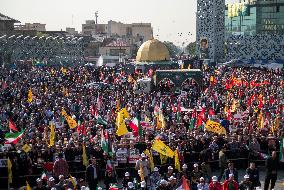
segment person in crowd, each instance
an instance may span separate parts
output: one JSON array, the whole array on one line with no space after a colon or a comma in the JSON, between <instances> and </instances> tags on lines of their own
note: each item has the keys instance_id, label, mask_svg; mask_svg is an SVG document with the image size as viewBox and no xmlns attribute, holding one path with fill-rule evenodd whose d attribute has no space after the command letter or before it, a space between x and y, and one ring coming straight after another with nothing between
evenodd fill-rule
<instances>
[{"instance_id":1,"label":"person in crowd","mask_svg":"<svg viewBox=\"0 0 284 190\"><path fill-rule=\"evenodd\" d=\"M249 175L249 181L253 182L252 183L252 188L258 187L262 186L261 185L259 178L259 172L258 167L257 169L254 162L250 162L249 168L246 169L246 174Z\"/></svg>"},{"instance_id":2,"label":"person in crowd","mask_svg":"<svg viewBox=\"0 0 284 190\"><path fill-rule=\"evenodd\" d=\"M43 182L41 178L37 178L36 181L36 186L32 189L37 190L47 190L47 189L43 184Z\"/></svg>"},{"instance_id":3,"label":"person in crowd","mask_svg":"<svg viewBox=\"0 0 284 190\"><path fill-rule=\"evenodd\" d=\"M135 167L136 170L140 170L142 167L143 171L143 174L146 182L148 181L148 177L150 172L149 169L150 167L149 162L145 153L142 153L141 156L142 157L138 160L137 161Z\"/></svg>"},{"instance_id":4,"label":"person in crowd","mask_svg":"<svg viewBox=\"0 0 284 190\"><path fill-rule=\"evenodd\" d=\"M166 169L168 169L166 173L164 175L164 179L167 180L172 176L175 176L174 169L172 166L168 166L168 168Z\"/></svg>"},{"instance_id":5,"label":"person in crowd","mask_svg":"<svg viewBox=\"0 0 284 190\"><path fill-rule=\"evenodd\" d=\"M224 148L223 146L219 153L219 162L220 174L218 178L218 179L220 182L222 178L227 165L227 161L226 150L225 146Z\"/></svg>"},{"instance_id":6,"label":"person in crowd","mask_svg":"<svg viewBox=\"0 0 284 190\"><path fill-rule=\"evenodd\" d=\"M111 183L112 184L117 183L117 181L113 175L112 171L111 170L107 170L106 173L104 180L104 182L106 189L109 189Z\"/></svg>"},{"instance_id":7,"label":"person in crowd","mask_svg":"<svg viewBox=\"0 0 284 190\"><path fill-rule=\"evenodd\" d=\"M153 188L157 187L157 186L159 183L162 177L161 176L159 172L159 171L158 167L154 167L154 172L151 174L150 179L150 186Z\"/></svg>"},{"instance_id":8,"label":"person in crowd","mask_svg":"<svg viewBox=\"0 0 284 190\"><path fill-rule=\"evenodd\" d=\"M242 180L239 186L239 189L242 190L253 190L252 182L250 180L249 175L246 174L244 177L244 178L243 182Z\"/></svg>"},{"instance_id":9,"label":"person in crowd","mask_svg":"<svg viewBox=\"0 0 284 190\"><path fill-rule=\"evenodd\" d=\"M232 174L233 174L234 178L235 181L238 182L238 172L236 168L234 168L234 164L233 162L229 162L228 164L228 168L224 171L224 179L227 180L229 179L229 175Z\"/></svg>"},{"instance_id":10,"label":"person in crowd","mask_svg":"<svg viewBox=\"0 0 284 190\"><path fill-rule=\"evenodd\" d=\"M222 186L220 182L218 181L218 177L217 176L213 176L211 182L209 184L209 190L222 190Z\"/></svg>"},{"instance_id":11,"label":"person in crowd","mask_svg":"<svg viewBox=\"0 0 284 190\"><path fill-rule=\"evenodd\" d=\"M63 157L63 153L59 153L58 155L58 159L54 162L53 171L54 176L58 179L60 175L63 175L64 177L68 177L69 173L69 167L67 162Z\"/></svg>"},{"instance_id":12,"label":"person in crowd","mask_svg":"<svg viewBox=\"0 0 284 190\"><path fill-rule=\"evenodd\" d=\"M238 190L239 187L237 181L234 180L234 176L233 174L229 174L229 178L228 179L224 181L223 186L223 190Z\"/></svg>"},{"instance_id":13,"label":"person in crowd","mask_svg":"<svg viewBox=\"0 0 284 190\"><path fill-rule=\"evenodd\" d=\"M122 186L125 188L129 187L128 186L128 183L133 181L134 180L130 177L130 173L129 172L125 172L125 174L122 182Z\"/></svg>"},{"instance_id":14,"label":"person in crowd","mask_svg":"<svg viewBox=\"0 0 284 190\"><path fill-rule=\"evenodd\" d=\"M266 161L266 175L265 179L264 190L268 190L270 183L270 189L274 189L276 180L277 180L277 173L279 166L279 160L278 160L276 151L273 151L271 156L268 157Z\"/></svg>"},{"instance_id":15,"label":"person in crowd","mask_svg":"<svg viewBox=\"0 0 284 190\"><path fill-rule=\"evenodd\" d=\"M157 189L158 190L170 190L169 185L168 187L168 182L166 180L162 179L160 182L160 184Z\"/></svg>"},{"instance_id":16,"label":"person in crowd","mask_svg":"<svg viewBox=\"0 0 284 190\"><path fill-rule=\"evenodd\" d=\"M194 168L192 172L191 173L191 188L194 190L196 189L197 190L197 186L199 182L199 180L202 176L202 174L200 170L199 171L199 166L196 162L194 165Z\"/></svg>"},{"instance_id":17,"label":"person in crowd","mask_svg":"<svg viewBox=\"0 0 284 190\"><path fill-rule=\"evenodd\" d=\"M199 180L199 182L197 186L197 189L200 190L209 190L209 186L208 185L205 181L204 177L201 177Z\"/></svg>"},{"instance_id":18,"label":"person in crowd","mask_svg":"<svg viewBox=\"0 0 284 190\"><path fill-rule=\"evenodd\" d=\"M89 160L89 164L86 170L86 177L90 190L95 190L97 188L98 182L98 168L96 164L96 160L97 159L93 158Z\"/></svg>"}]
</instances>

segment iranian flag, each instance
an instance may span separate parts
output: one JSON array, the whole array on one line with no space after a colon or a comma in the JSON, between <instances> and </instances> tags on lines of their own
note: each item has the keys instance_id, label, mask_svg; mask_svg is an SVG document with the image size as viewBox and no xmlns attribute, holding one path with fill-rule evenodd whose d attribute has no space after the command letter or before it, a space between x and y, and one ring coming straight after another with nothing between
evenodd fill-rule
<instances>
[{"instance_id":1,"label":"iranian flag","mask_svg":"<svg viewBox=\"0 0 284 190\"><path fill-rule=\"evenodd\" d=\"M17 144L22 137L23 136L23 132L19 132L15 133L9 133L5 134L5 140L6 140L5 144Z\"/></svg>"},{"instance_id":2,"label":"iranian flag","mask_svg":"<svg viewBox=\"0 0 284 190\"><path fill-rule=\"evenodd\" d=\"M142 136L143 133L142 128L142 127L139 120L135 117L129 124L129 125L132 130L134 136L137 137L138 135L141 136Z\"/></svg>"},{"instance_id":3,"label":"iranian flag","mask_svg":"<svg viewBox=\"0 0 284 190\"><path fill-rule=\"evenodd\" d=\"M280 156L279 154L280 158L280 162L284 162L284 147L283 146L284 142L284 138L283 138L281 143L280 146Z\"/></svg>"},{"instance_id":4,"label":"iranian flag","mask_svg":"<svg viewBox=\"0 0 284 190\"><path fill-rule=\"evenodd\" d=\"M103 128L101 131L101 146L104 152L108 153L108 132L106 129L105 132Z\"/></svg>"}]
</instances>

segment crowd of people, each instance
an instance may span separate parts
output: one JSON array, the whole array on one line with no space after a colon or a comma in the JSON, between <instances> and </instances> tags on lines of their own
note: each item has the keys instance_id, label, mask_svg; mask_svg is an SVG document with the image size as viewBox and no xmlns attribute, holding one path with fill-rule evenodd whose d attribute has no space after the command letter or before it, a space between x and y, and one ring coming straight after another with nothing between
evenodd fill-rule
<instances>
[{"instance_id":1,"label":"crowd of people","mask_svg":"<svg viewBox=\"0 0 284 190\"><path fill-rule=\"evenodd\" d=\"M282 156L281 143L283 145L283 70L271 70L263 69L222 67L205 69L202 88L197 88L194 81L186 81L188 91L180 94L166 92L157 85L148 93L134 93L135 80L146 76L138 71L130 73L121 67L108 68L104 67L97 68L81 66L68 68L58 67L21 67L10 69L1 69L0 82L0 94L0 136L1 140L0 159L7 159L11 162L12 180L9 186L13 188L33 186L37 190L86 189L149 189L170 190L181 189L204 190L251 190L260 188L260 175L255 161L263 160L266 164L266 174L264 190L273 189L281 166L278 158ZM178 154L178 160L169 155L156 151L152 148L153 142L158 139ZM206 130L206 124L208 120L219 123L226 132L221 134ZM128 133L119 136L118 115L123 109L125 116L124 121ZM240 168L246 169L245 176L240 176L238 172ZM88 85L95 82L105 87ZM76 121L76 126L72 126L69 120ZM132 127L138 120L138 128ZM62 109L67 113L67 118L62 113ZM52 125L55 129L52 134ZM9 180L6 174L5 181Z\"/></svg>"}]
</instances>

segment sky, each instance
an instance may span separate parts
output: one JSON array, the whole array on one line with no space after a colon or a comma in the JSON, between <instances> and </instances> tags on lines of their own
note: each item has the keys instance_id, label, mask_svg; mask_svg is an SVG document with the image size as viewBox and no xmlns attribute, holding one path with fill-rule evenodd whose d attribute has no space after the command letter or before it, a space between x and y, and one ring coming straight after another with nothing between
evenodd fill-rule
<instances>
[{"instance_id":1,"label":"sky","mask_svg":"<svg viewBox=\"0 0 284 190\"><path fill-rule=\"evenodd\" d=\"M195 16L197 3L196 0L145 0L141 1L133 0L48 0L0 0L0 13L16 19L23 23L33 23L37 22L46 24L46 30L65 30L66 27L75 27L77 31L82 31L82 24L87 20L95 20L95 11L99 11L98 23L107 23L108 20L120 21L124 23L135 23L144 22L151 23L154 31L154 37L162 41L170 41L180 46L183 42L187 43L195 41L196 21Z\"/></svg>"}]
</instances>

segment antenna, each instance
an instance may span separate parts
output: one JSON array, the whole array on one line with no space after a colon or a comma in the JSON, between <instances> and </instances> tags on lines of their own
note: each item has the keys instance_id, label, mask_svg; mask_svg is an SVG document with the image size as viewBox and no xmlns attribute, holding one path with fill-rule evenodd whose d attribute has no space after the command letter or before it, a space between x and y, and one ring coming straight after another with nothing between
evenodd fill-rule
<instances>
[{"instance_id":1,"label":"antenna","mask_svg":"<svg viewBox=\"0 0 284 190\"><path fill-rule=\"evenodd\" d=\"M96 11L95 14L95 24L97 24L98 15L98 11Z\"/></svg>"}]
</instances>

